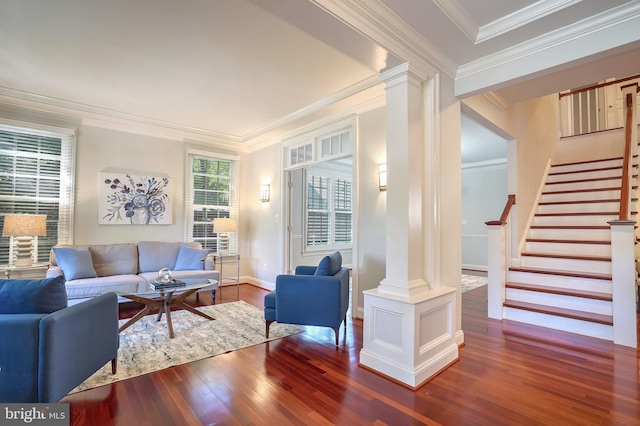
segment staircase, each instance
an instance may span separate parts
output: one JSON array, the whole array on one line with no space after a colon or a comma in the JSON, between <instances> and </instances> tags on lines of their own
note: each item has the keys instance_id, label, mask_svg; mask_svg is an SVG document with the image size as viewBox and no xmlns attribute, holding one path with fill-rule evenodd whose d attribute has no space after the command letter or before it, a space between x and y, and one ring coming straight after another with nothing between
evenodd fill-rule
<instances>
[{"instance_id":1,"label":"staircase","mask_svg":"<svg viewBox=\"0 0 640 426\"><path fill-rule=\"evenodd\" d=\"M608 221L618 219L619 215L622 163L622 158L609 158L595 161L555 165L551 167L521 254L521 266L508 268L505 298L503 305L503 318L609 340L613 340L611 233ZM631 219L635 220L636 212L632 212Z\"/></svg>"}]
</instances>

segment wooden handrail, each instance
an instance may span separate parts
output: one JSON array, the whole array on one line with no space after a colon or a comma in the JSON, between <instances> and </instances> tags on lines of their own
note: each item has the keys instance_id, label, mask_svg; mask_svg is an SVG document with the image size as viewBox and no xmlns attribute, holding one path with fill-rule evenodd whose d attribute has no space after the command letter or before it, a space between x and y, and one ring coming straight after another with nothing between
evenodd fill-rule
<instances>
[{"instance_id":1,"label":"wooden handrail","mask_svg":"<svg viewBox=\"0 0 640 426\"><path fill-rule=\"evenodd\" d=\"M640 78L640 75L633 76L616 80L595 85L559 94L559 98L565 97L599 88L621 83L623 82Z\"/></svg>"},{"instance_id":2,"label":"wooden handrail","mask_svg":"<svg viewBox=\"0 0 640 426\"><path fill-rule=\"evenodd\" d=\"M619 218L621 220L628 220L629 216L630 187L629 176L629 171L631 156L631 140L632 130L633 104L632 95L627 92L626 99L626 112L625 135L625 143L623 163L621 192Z\"/></svg>"},{"instance_id":3,"label":"wooden handrail","mask_svg":"<svg viewBox=\"0 0 640 426\"><path fill-rule=\"evenodd\" d=\"M509 195L501 216L498 221L493 221L485 222L486 225L502 225L506 223L512 207L515 203L516 199L516 194L509 194Z\"/></svg>"}]
</instances>

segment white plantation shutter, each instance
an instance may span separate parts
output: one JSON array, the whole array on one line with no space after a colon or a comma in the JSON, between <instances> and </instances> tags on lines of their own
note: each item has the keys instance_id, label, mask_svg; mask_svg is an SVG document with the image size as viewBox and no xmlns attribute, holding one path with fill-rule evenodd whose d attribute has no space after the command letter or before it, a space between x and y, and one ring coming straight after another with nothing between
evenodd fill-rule
<instances>
[{"instance_id":1,"label":"white plantation shutter","mask_svg":"<svg viewBox=\"0 0 640 426\"><path fill-rule=\"evenodd\" d=\"M38 262L48 262L51 247L57 244L71 244L73 237L73 188L75 141L75 134L73 130L44 127L30 128L20 126L4 121L0 124L0 217L0 236L4 215L12 213L23 214L46 214L47 236L38 237ZM0 264L8 264L10 237L2 237L0 241Z\"/></svg>"},{"instance_id":2,"label":"white plantation shutter","mask_svg":"<svg viewBox=\"0 0 640 426\"><path fill-rule=\"evenodd\" d=\"M352 199L352 183L348 180L331 177L317 176L309 174L307 178L307 204L306 227L306 247L338 248L352 244L353 226Z\"/></svg>"},{"instance_id":3,"label":"white plantation shutter","mask_svg":"<svg viewBox=\"0 0 640 426\"><path fill-rule=\"evenodd\" d=\"M237 174L238 162L237 157L216 154L190 149L187 156L188 160L185 199L185 203L187 223L187 240L200 242L204 248L212 252L217 252L217 234L213 232L213 218L238 218L238 179ZM237 232L229 234L229 250L234 253L238 253L238 243Z\"/></svg>"}]
</instances>

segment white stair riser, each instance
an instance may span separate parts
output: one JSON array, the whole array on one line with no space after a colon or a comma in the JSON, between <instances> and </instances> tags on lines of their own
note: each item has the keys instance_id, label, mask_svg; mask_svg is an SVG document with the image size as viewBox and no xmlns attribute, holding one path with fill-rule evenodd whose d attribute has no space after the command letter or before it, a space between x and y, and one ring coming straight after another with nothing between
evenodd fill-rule
<instances>
[{"instance_id":1,"label":"white stair riser","mask_svg":"<svg viewBox=\"0 0 640 426\"><path fill-rule=\"evenodd\" d=\"M622 159L614 159L610 160L584 163L580 164L562 165L555 165L550 168L550 173L557 173L587 170L598 168L617 167L622 166Z\"/></svg>"},{"instance_id":2,"label":"white stair riser","mask_svg":"<svg viewBox=\"0 0 640 426\"><path fill-rule=\"evenodd\" d=\"M515 271L508 271L508 278L509 282L539 285L546 285L552 287L590 291L605 293L612 293L612 284L611 280L604 280L545 274Z\"/></svg>"},{"instance_id":3,"label":"white stair riser","mask_svg":"<svg viewBox=\"0 0 640 426\"><path fill-rule=\"evenodd\" d=\"M612 315L612 302L562 295L508 288L506 291L506 298L510 300L519 301L547 306L593 313L605 315Z\"/></svg>"},{"instance_id":4,"label":"white stair riser","mask_svg":"<svg viewBox=\"0 0 640 426\"><path fill-rule=\"evenodd\" d=\"M529 238L548 239L565 239L574 240L578 239L585 240L599 240L610 241L611 233L610 229L569 229L565 228L559 229L546 229L530 229Z\"/></svg>"},{"instance_id":5,"label":"white stair riser","mask_svg":"<svg viewBox=\"0 0 640 426\"><path fill-rule=\"evenodd\" d=\"M542 257L528 256L522 256L522 267L528 267L542 269L560 270L577 273L590 273L611 274L611 261L598 261Z\"/></svg>"},{"instance_id":6,"label":"white stair riser","mask_svg":"<svg viewBox=\"0 0 640 426\"><path fill-rule=\"evenodd\" d=\"M621 178L615 179L610 179L595 181L574 182L570 183L546 184L542 192L568 191L571 190L583 190L599 188L621 187Z\"/></svg>"},{"instance_id":7,"label":"white stair riser","mask_svg":"<svg viewBox=\"0 0 640 426\"><path fill-rule=\"evenodd\" d=\"M581 215L559 216L534 216L532 225L563 226L608 226L608 222L619 218L619 214L606 215Z\"/></svg>"},{"instance_id":8,"label":"white stair riser","mask_svg":"<svg viewBox=\"0 0 640 426\"><path fill-rule=\"evenodd\" d=\"M601 256L611 256L611 244L590 244L568 243L529 242L525 242L526 252L555 254L574 255Z\"/></svg>"},{"instance_id":9,"label":"white stair riser","mask_svg":"<svg viewBox=\"0 0 640 426\"><path fill-rule=\"evenodd\" d=\"M557 172L555 171L551 172L548 177L547 182L556 182L573 180L596 179L606 177L620 177L623 169L611 169L609 170L602 170L596 171L590 170L567 174L551 174Z\"/></svg>"},{"instance_id":10,"label":"white stair riser","mask_svg":"<svg viewBox=\"0 0 640 426\"><path fill-rule=\"evenodd\" d=\"M576 204L539 204L537 210L538 213L569 213L592 212L610 212L619 211L620 202L616 201L614 202L582 203Z\"/></svg>"},{"instance_id":11,"label":"white stair riser","mask_svg":"<svg viewBox=\"0 0 640 426\"><path fill-rule=\"evenodd\" d=\"M554 316L505 307L503 310L503 315L504 319L536 325L553 329L565 331L612 341L613 339L613 327L611 326L567 318Z\"/></svg>"},{"instance_id":12,"label":"white stair riser","mask_svg":"<svg viewBox=\"0 0 640 426\"><path fill-rule=\"evenodd\" d=\"M596 200L603 200L614 199L619 200L620 196L620 189L616 190L588 191L554 194L542 194L540 198L540 202L554 202L573 201Z\"/></svg>"}]
</instances>

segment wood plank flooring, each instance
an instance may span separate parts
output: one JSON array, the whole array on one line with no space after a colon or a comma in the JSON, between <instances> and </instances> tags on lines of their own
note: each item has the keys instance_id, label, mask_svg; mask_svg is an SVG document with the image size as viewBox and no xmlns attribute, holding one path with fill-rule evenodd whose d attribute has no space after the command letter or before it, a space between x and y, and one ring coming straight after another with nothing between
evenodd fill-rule
<instances>
[{"instance_id":1,"label":"wood plank flooring","mask_svg":"<svg viewBox=\"0 0 640 426\"><path fill-rule=\"evenodd\" d=\"M422 425L640 425L640 387L637 350L618 346L601 340L508 321L501 322L487 318L486 286L462 294L464 345L460 349L460 360L417 390L411 391L358 366L359 354L362 344L362 321L354 319L341 329L340 346L335 347L332 329L308 327L305 333L157 372L68 396L61 401L70 403L71 425ZM241 285L240 298L261 308L265 291L249 285ZM217 296L217 304L235 300L235 289L222 289ZM211 303L210 295L202 294L199 303Z\"/></svg>"}]
</instances>

